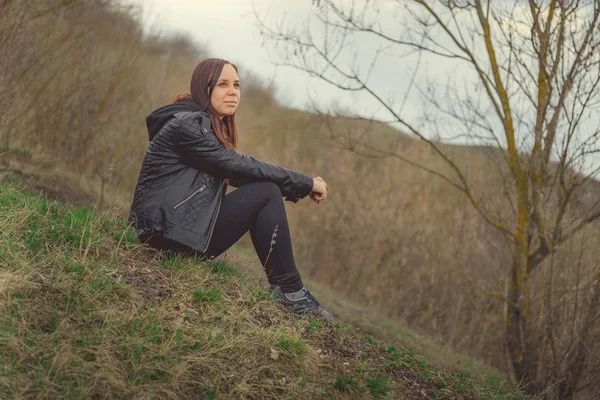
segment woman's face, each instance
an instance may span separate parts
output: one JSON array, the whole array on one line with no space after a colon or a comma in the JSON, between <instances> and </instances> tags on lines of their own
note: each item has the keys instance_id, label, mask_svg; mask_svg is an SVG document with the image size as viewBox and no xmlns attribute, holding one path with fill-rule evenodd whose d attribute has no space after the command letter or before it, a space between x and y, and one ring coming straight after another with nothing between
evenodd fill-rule
<instances>
[{"instance_id":1,"label":"woman's face","mask_svg":"<svg viewBox=\"0 0 600 400\"><path fill-rule=\"evenodd\" d=\"M214 89L211 94L211 104L221 119L224 115L232 115L236 110L240 101L240 83L238 75L234 68L231 64L225 64L222 69L221 73Z\"/></svg>"}]
</instances>

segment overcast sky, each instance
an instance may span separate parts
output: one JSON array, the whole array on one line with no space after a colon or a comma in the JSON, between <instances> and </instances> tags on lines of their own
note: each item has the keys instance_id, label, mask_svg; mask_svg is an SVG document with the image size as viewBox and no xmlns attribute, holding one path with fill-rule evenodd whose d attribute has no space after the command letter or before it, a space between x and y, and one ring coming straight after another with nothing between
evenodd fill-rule
<instances>
[{"instance_id":1,"label":"overcast sky","mask_svg":"<svg viewBox=\"0 0 600 400\"><path fill-rule=\"evenodd\" d=\"M309 94L320 97L326 102L341 95L338 91L326 84L290 68L274 67L269 58L269 52L274 50L267 46L263 47L258 29L254 25L254 19L251 15L253 1L248 0L120 0L124 3L142 6L142 21L146 28L168 34L176 32L186 33L197 42L209 48L210 56L228 59L243 70L247 69L269 82L273 81L281 102L295 108L305 108ZM254 5L261 16L280 16L287 12L287 18L299 22L303 21L311 6L311 1L283 0L254 0Z\"/></svg>"}]
</instances>

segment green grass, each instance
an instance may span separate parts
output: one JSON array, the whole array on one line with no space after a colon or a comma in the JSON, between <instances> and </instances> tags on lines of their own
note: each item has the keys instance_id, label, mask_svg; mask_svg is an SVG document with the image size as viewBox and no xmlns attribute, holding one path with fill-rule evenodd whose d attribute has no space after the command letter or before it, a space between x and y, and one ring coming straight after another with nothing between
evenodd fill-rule
<instances>
[{"instance_id":1,"label":"green grass","mask_svg":"<svg viewBox=\"0 0 600 400\"><path fill-rule=\"evenodd\" d=\"M162 258L161 266L167 268L175 270L182 270L190 265L187 263L185 257L178 254L167 254Z\"/></svg>"},{"instance_id":2,"label":"green grass","mask_svg":"<svg viewBox=\"0 0 600 400\"><path fill-rule=\"evenodd\" d=\"M215 302L221 299L222 294L220 290L216 289L195 289L193 293L194 300L198 302Z\"/></svg>"},{"instance_id":3,"label":"green grass","mask_svg":"<svg viewBox=\"0 0 600 400\"><path fill-rule=\"evenodd\" d=\"M366 378L366 384L371 394L382 396L386 396L391 390L390 386L388 385L389 379L386 375L373 378Z\"/></svg>"},{"instance_id":4,"label":"green grass","mask_svg":"<svg viewBox=\"0 0 600 400\"><path fill-rule=\"evenodd\" d=\"M341 392L350 392L358 388L359 384L357 379L353 376L349 375L337 375L333 387L337 390Z\"/></svg>"},{"instance_id":5,"label":"green grass","mask_svg":"<svg viewBox=\"0 0 600 400\"><path fill-rule=\"evenodd\" d=\"M417 380L420 388L432 398L475 398L498 399L519 398L503 381L485 381L432 366L412 351L391 345L365 334L348 324L294 315L271 299L268 291L243 275L236 266L222 259L206 260L160 253L136 242L126 221L88 207L72 208L20 192L0 181L0 366L0 398L30 397L82 399L99 398L248 398L276 399L314 397L325 398L344 394L366 398L403 398L411 386L406 381Z\"/></svg>"},{"instance_id":6,"label":"green grass","mask_svg":"<svg viewBox=\"0 0 600 400\"><path fill-rule=\"evenodd\" d=\"M311 320L310 320L306 328L309 333L314 333L321 329L323 325L322 321L319 319L313 319Z\"/></svg>"},{"instance_id":7,"label":"green grass","mask_svg":"<svg viewBox=\"0 0 600 400\"><path fill-rule=\"evenodd\" d=\"M307 353L308 349L306 344L299 337L284 332L280 332L277 341L277 348L286 353L296 356L301 356Z\"/></svg>"},{"instance_id":8,"label":"green grass","mask_svg":"<svg viewBox=\"0 0 600 400\"><path fill-rule=\"evenodd\" d=\"M222 259L210 260L206 265L209 270L214 273L226 277L241 277L241 273L235 266L231 265L228 261Z\"/></svg>"}]
</instances>

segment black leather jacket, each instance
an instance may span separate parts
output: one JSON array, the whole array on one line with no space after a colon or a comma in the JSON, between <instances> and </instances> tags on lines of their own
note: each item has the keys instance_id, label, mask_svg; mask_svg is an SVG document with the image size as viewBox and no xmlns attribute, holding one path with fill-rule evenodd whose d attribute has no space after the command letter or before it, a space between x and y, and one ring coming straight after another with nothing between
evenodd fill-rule
<instances>
[{"instance_id":1,"label":"black leather jacket","mask_svg":"<svg viewBox=\"0 0 600 400\"><path fill-rule=\"evenodd\" d=\"M208 246L226 188L225 177L237 182L237 186L252 182L267 181L277 184L286 200L296 202L309 194L313 186L313 179L308 175L259 160L225 147L218 139L211 128L208 114L199 110L197 104L185 101L157 109L147 119L150 141L141 169L130 212L129 223L137 229L141 239L150 235L159 235L178 242L204 253Z\"/></svg>"}]
</instances>

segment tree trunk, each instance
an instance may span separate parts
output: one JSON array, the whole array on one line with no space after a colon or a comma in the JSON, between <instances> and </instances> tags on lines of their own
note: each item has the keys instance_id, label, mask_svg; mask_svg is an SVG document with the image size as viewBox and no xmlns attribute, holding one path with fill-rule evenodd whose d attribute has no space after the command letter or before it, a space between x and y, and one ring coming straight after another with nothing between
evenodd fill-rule
<instances>
[{"instance_id":1,"label":"tree trunk","mask_svg":"<svg viewBox=\"0 0 600 400\"><path fill-rule=\"evenodd\" d=\"M539 394L539 387L536 382L539 360L538 340L531 317L531 307L527 272L527 258L526 243L523 247L518 244L508 278L506 298L505 322L507 346L513 369L517 380L527 393L535 395Z\"/></svg>"}]
</instances>

